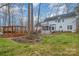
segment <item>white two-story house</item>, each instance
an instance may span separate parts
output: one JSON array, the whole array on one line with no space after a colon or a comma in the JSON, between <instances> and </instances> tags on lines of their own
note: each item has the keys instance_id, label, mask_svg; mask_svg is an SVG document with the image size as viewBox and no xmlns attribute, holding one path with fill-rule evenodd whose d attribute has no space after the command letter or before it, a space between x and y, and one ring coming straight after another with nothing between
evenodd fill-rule
<instances>
[{"instance_id":1,"label":"white two-story house","mask_svg":"<svg viewBox=\"0 0 79 59\"><path fill-rule=\"evenodd\" d=\"M70 12L72 13L64 14L60 15L51 17L45 19L45 21L41 23L42 28L41 32L42 30L42 33L46 33L59 32L76 32L76 22L77 24L76 20L77 20L75 12Z\"/></svg>"}]
</instances>

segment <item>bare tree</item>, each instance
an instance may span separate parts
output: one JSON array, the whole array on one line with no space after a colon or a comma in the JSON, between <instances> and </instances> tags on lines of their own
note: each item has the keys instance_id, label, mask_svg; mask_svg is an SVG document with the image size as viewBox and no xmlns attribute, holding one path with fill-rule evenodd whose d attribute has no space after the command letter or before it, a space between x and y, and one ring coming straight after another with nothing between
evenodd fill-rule
<instances>
[{"instance_id":1,"label":"bare tree","mask_svg":"<svg viewBox=\"0 0 79 59\"><path fill-rule=\"evenodd\" d=\"M39 4L38 13L37 25L36 23L37 26L36 31L38 32L39 23L40 15L40 10L41 4Z\"/></svg>"},{"instance_id":2,"label":"bare tree","mask_svg":"<svg viewBox=\"0 0 79 59\"><path fill-rule=\"evenodd\" d=\"M32 4L28 3L28 34L30 34L30 20L31 16L30 18L31 11L30 13L31 6L30 5Z\"/></svg>"},{"instance_id":3,"label":"bare tree","mask_svg":"<svg viewBox=\"0 0 79 59\"><path fill-rule=\"evenodd\" d=\"M8 26L12 25L10 23L10 5L9 2L7 8L8 6Z\"/></svg>"},{"instance_id":4,"label":"bare tree","mask_svg":"<svg viewBox=\"0 0 79 59\"><path fill-rule=\"evenodd\" d=\"M33 4L31 2L31 22L30 20L31 28L31 32L33 32Z\"/></svg>"},{"instance_id":5,"label":"bare tree","mask_svg":"<svg viewBox=\"0 0 79 59\"><path fill-rule=\"evenodd\" d=\"M23 34L23 26L24 14L24 3L22 3L21 6L21 17L20 21L21 25L21 29L20 29Z\"/></svg>"},{"instance_id":6,"label":"bare tree","mask_svg":"<svg viewBox=\"0 0 79 59\"><path fill-rule=\"evenodd\" d=\"M29 3L28 4L28 34L32 33L33 31L33 4Z\"/></svg>"}]
</instances>

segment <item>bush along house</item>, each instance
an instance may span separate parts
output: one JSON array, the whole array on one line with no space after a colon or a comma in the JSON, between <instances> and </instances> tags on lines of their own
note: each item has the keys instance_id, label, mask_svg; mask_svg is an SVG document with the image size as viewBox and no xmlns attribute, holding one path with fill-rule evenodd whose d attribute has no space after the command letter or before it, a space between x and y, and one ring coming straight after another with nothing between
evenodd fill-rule
<instances>
[{"instance_id":1,"label":"bush along house","mask_svg":"<svg viewBox=\"0 0 79 59\"><path fill-rule=\"evenodd\" d=\"M51 17L45 19L44 22L41 23L42 28L41 32L42 30L42 33L44 33L48 34L54 32L76 32L76 26L77 20L76 13L74 12L70 12L70 13L59 15Z\"/></svg>"}]
</instances>

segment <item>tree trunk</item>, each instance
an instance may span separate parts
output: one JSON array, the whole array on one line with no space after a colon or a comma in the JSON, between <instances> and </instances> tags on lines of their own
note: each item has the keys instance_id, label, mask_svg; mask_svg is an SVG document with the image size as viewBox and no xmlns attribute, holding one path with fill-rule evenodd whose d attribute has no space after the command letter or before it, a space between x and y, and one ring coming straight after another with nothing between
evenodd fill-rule
<instances>
[{"instance_id":1,"label":"tree trunk","mask_svg":"<svg viewBox=\"0 0 79 59\"><path fill-rule=\"evenodd\" d=\"M33 31L33 4L31 2L31 17L30 26L31 26L30 29L32 33Z\"/></svg>"},{"instance_id":2,"label":"tree trunk","mask_svg":"<svg viewBox=\"0 0 79 59\"><path fill-rule=\"evenodd\" d=\"M28 3L28 36L30 33L30 3Z\"/></svg>"},{"instance_id":3,"label":"tree trunk","mask_svg":"<svg viewBox=\"0 0 79 59\"><path fill-rule=\"evenodd\" d=\"M33 31L33 4L29 3L28 4L28 34L31 34Z\"/></svg>"},{"instance_id":4,"label":"tree trunk","mask_svg":"<svg viewBox=\"0 0 79 59\"><path fill-rule=\"evenodd\" d=\"M9 2L7 7L8 7L8 27L6 27L8 32L10 31L10 27L9 26L11 25L10 22L10 5Z\"/></svg>"},{"instance_id":5,"label":"tree trunk","mask_svg":"<svg viewBox=\"0 0 79 59\"><path fill-rule=\"evenodd\" d=\"M37 25L36 32L38 32L39 23L40 13L40 5L42 4L39 4L38 13Z\"/></svg>"}]
</instances>

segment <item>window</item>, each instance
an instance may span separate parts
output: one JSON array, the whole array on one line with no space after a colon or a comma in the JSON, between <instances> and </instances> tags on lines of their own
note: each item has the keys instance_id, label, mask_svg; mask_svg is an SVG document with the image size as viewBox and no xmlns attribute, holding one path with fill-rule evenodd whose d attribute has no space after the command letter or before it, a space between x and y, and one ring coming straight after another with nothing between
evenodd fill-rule
<instances>
[{"instance_id":1,"label":"window","mask_svg":"<svg viewBox=\"0 0 79 59\"><path fill-rule=\"evenodd\" d=\"M61 18L59 16L58 19L58 23L61 22Z\"/></svg>"},{"instance_id":2,"label":"window","mask_svg":"<svg viewBox=\"0 0 79 59\"><path fill-rule=\"evenodd\" d=\"M58 23L62 20L58 19Z\"/></svg>"},{"instance_id":3,"label":"window","mask_svg":"<svg viewBox=\"0 0 79 59\"><path fill-rule=\"evenodd\" d=\"M54 21L57 22L57 20Z\"/></svg>"},{"instance_id":4,"label":"window","mask_svg":"<svg viewBox=\"0 0 79 59\"><path fill-rule=\"evenodd\" d=\"M59 27L62 28L62 26Z\"/></svg>"},{"instance_id":5,"label":"window","mask_svg":"<svg viewBox=\"0 0 79 59\"><path fill-rule=\"evenodd\" d=\"M62 22L64 22L64 19L62 19Z\"/></svg>"},{"instance_id":6,"label":"window","mask_svg":"<svg viewBox=\"0 0 79 59\"><path fill-rule=\"evenodd\" d=\"M43 26L43 30L49 30L49 26Z\"/></svg>"},{"instance_id":7,"label":"window","mask_svg":"<svg viewBox=\"0 0 79 59\"><path fill-rule=\"evenodd\" d=\"M68 30L72 30L72 25L68 25L67 28Z\"/></svg>"}]
</instances>

